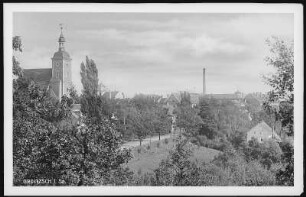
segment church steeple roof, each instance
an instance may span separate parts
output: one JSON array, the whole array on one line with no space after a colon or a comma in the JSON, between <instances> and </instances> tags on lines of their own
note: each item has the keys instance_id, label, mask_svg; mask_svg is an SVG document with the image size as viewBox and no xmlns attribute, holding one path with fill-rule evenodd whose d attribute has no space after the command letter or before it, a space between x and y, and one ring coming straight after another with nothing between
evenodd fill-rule
<instances>
[{"instance_id":1,"label":"church steeple roof","mask_svg":"<svg viewBox=\"0 0 306 197\"><path fill-rule=\"evenodd\" d=\"M65 39L63 33L63 27L61 23L60 25L61 33L58 41L59 43L59 51L64 51L65 49L64 50L64 45Z\"/></svg>"},{"instance_id":2,"label":"church steeple roof","mask_svg":"<svg viewBox=\"0 0 306 197\"><path fill-rule=\"evenodd\" d=\"M64 39L63 30L62 32L63 28L64 27L60 26L61 30L61 33L59 38L59 42L65 42L65 37Z\"/></svg>"},{"instance_id":3,"label":"church steeple roof","mask_svg":"<svg viewBox=\"0 0 306 197\"><path fill-rule=\"evenodd\" d=\"M65 49L64 44L66 40L65 39L63 33L63 27L61 23L60 26L61 31L60 36L58 40L59 44L59 50L56 52L55 53L53 57L53 59L70 59L70 57L69 53L65 51Z\"/></svg>"}]
</instances>

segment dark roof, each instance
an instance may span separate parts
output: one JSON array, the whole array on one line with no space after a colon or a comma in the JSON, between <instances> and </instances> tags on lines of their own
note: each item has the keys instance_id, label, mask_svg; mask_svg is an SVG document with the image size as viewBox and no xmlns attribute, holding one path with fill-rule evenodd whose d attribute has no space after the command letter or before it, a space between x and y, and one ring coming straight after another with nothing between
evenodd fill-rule
<instances>
[{"instance_id":1,"label":"dark roof","mask_svg":"<svg viewBox=\"0 0 306 197\"><path fill-rule=\"evenodd\" d=\"M54 53L53 59L69 59L70 60L71 59L69 53L65 51L58 51Z\"/></svg>"},{"instance_id":2,"label":"dark roof","mask_svg":"<svg viewBox=\"0 0 306 197\"><path fill-rule=\"evenodd\" d=\"M48 86L51 78L52 76L52 69L50 68L46 68L48 69L24 69L24 75L25 77L34 81L39 85L44 86Z\"/></svg>"},{"instance_id":3,"label":"dark roof","mask_svg":"<svg viewBox=\"0 0 306 197\"><path fill-rule=\"evenodd\" d=\"M65 39L62 33L61 33L59 38L59 42L65 42Z\"/></svg>"}]
</instances>

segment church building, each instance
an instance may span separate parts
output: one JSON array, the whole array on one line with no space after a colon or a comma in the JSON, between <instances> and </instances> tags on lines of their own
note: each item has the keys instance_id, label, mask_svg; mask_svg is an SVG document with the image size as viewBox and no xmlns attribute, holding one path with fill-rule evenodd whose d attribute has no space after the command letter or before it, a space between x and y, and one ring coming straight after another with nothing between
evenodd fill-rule
<instances>
[{"instance_id":1,"label":"church building","mask_svg":"<svg viewBox=\"0 0 306 197\"><path fill-rule=\"evenodd\" d=\"M68 94L68 91L72 84L71 75L71 60L69 53L65 49L65 40L61 26L61 31L60 36L58 41L59 45L58 51L54 53L53 57L51 58L52 62L52 68L34 69L24 69L24 76L36 82L40 86L50 91L50 95L60 100L63 95Z\"/></svg>"}]
</instances>

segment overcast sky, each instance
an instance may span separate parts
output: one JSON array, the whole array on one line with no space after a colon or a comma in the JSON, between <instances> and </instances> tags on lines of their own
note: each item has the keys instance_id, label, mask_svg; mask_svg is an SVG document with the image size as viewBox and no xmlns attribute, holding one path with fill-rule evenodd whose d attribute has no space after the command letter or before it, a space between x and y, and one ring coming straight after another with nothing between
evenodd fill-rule
<instances>
[{"instance_id":1,"label":"overcast sky","mask_svg":"<svg viewBox=\"0 0 306 197\"><path fill-rule=\"evenodd\" d=\"M264 58L269 54L265 40L273 35L293 40L293 25L294 19L293 14L235 14L171 13L167 14L157 13L14 13L13 34L21 36L23 44L23 53L19 57L22 68L51 68L51 58L58 49L57 41L60 33L59 23L64 23L64 35L66 39L65 47L72 59L72 80L78 90L82 88L80 80L80 63L85 60L86 55L95 61L99 71L100 82L112 89L122 91L131 97L135 93L146 93L165 94L181 90L187 90L198 93L202 93L202 69L206 67L206 83L207 93L232 93L237 90L247 93L252 92L266 92L270 88L263 83L261 75L273 71L265 63Z\"/></svg>"}]
</instances>

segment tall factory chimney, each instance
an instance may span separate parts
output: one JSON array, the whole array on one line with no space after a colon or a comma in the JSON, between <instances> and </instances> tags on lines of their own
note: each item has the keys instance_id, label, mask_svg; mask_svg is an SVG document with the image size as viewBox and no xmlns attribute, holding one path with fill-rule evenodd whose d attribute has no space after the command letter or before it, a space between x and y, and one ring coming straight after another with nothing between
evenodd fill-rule
<instances>
[{"instance_id":1,"label":"tall factory chimney","mask_svg":"<svg viewBox=\"0 0 306 197\"><path fill-rule=\"evenodd\" d=\"M206 87L205 74L205 68L203 68L203 95L207 94L206 93Z\"/></svg>"}]
</instances>

